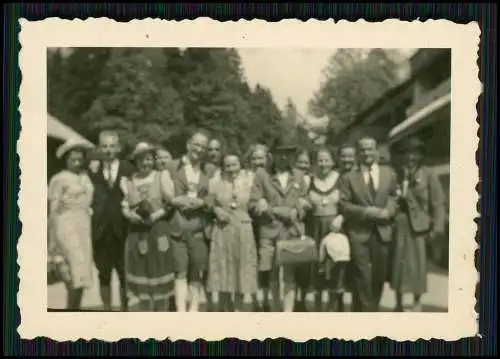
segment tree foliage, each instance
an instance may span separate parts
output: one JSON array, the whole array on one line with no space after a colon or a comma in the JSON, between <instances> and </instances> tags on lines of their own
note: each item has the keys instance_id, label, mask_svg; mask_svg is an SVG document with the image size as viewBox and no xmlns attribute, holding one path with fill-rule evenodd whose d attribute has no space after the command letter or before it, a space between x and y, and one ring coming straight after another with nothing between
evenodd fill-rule
<instances>
[{"instance_id":1,"label":"tree foliage","mask_svg":"<svg viewBox=\"0 0 500 359\"><path fill-rule=\"evenodd\" d=\"M289 136L296 131L296 125L284 120L269 90L259 84L252 90L244 77L239 54L235 49L217 48L190 48L183 50L176 48L111 48L107 49L77 48L65 57L58 51L51 52L48 61L49 112L94 141L99 130L106 128L114 128L120 131L127 145L131 146L139 140L167 143L174 155L179 155L183 150L188 131L198 127L205 128L223 137L232 150L242 152L252 143L261 142L271 146L285 136Z\"/></svg>"},{"instance_id":2,"label":"tree foliage","mask_svg":"<svg viewBox=\"0 0 500 359\"><path fill-rule=\"evenodd\" d=\"M386 91L398 83L400 77L398 72L401 56L397 50L377 49L366 50L362 49L338 49L330 59L328 65L324 70L324 81L309 103L309 110L312 115L318 118L326 116L329 120L328 126L330 134L335 133L349 123L362 111L368 107Z\"/></svg>"}]
</instances>

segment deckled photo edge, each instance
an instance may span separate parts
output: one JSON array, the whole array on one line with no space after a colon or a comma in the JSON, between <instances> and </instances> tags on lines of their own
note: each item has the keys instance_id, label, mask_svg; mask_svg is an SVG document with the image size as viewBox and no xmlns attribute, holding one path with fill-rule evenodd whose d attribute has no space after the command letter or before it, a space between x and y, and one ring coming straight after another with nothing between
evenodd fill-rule
<instances>
[{"instance_id":1,"label":"deckled photo edge","mask_svg":"<svg viewBox=\"0 0 500 359\"><path fill-rule=\"evenodd\" d=\"M95 314L91 313L46 313L46 299L34 304L28 301L33 298L46 298L46 283L36 283L30 280L24 282L23 278L32 277L44 279L43 274L37 273L37 264L45 265L42 261L45 255L39 257L37 252L26 243L29 233L34 233L34 238L41 238L35 234L44 230L37 225L46 224L46 220L34 219L32 217L40 214L43 207L43 196L47 191L34 188L30 184L32 179L27 175L37 173L32 169L28 168L34 164L36 169L41 169L40 173L44 173L38 157L34 157L38 154L46 152L44 137L40 137L40 129L42 134L46 131L45 124L36 124L31 120L43 119L46 107L46 94L40 96L44 101L37 99L37 89L41 88L38 80L45 79L45 75L37 72L46 69L33 64L34 59L46 63L37 56L45 56L46 45L42 42L53 43L43 35L43 26L36 28L37 41L36 43L29 22L21 22L22 28L20 35L20 40L22 47L20 53L20 67L22 75L20 94L20 111L22 116L21 120L23 126L18 143L18 152L20 157L21 183L18 203L20 208L20 220L23 224L23 228L18 245L18 263L20 267L19 273L20 283L18 297L18 302L21 312L21 316L27 318L27 323L23 318L19 329L21 336L28 338L46 335L57 340L75 340L79 338L97 338L113 340L120 340L120 335L131 336L124 330L122 334L110 332L116 328L116 321L130 324L142 322L141 317L133 313L128 313L126 318L118 313ZM243 339L260 338L265 338L271 326L282 324L284 328L273 328L272 332L277 334L271 337L286 337L297 340L301 337L305 340L314 339L305 337L306 333L299 333L301 328L290 329L285 323L289 322L288 318L273 316L258 315L260 316L248 316L244 319L254 323L245 335L234 335ZM455 36L461 36L460 42L464 43L470 37L471 46L475 46L474 51L474 65L469 65L474 67L474 79L468 79L476 85L461 90L463 96L467 90L467 95L471 97L475 96L473 107L474 107L475 119L477 118L476 104L479 97L480 89L479 72L477 66L477 55L479 36L478 27L468 25L456 26ZM475 288L477 281L477 271L474 265L474 257L473 253L477 248L477 244L474 239L476 228L469 246L462 249L473 255L467 257L468 261L464 263L467 270L466 274L471 274L468 278L474 283L462 283L463 288L462 292L465 297L470 288L470 294L473 298L466 304L475 304ZM421 333L415 336L405 331L400 337L396 332L391 335L377 334L384 333L384 328L372 328L376 330L364 327L372 334L362 333L358 335L349 330L345 331L350 333L344 337L340 332L336 337L355 340L364 339L380 335L398 339L405 339L414 340L420 338L429 339L434 337L428 337ZM67 323L75 320L83 322L89 320L90 328L81 327L77 330L67 330L63 333L58 332L59 325L51 325L51 329L46 327L48 323ZM353 316L352 318L346 317L346 322L367 324L369 320L374 320L383 316L390 320L396 319L394 315L385 314L369 318L373 315L366 315L366 320ZM308 323L319 323L324 322L315 315L308 316L299 314L288 314L295 317L291 322ZM206 327L200 330L212 330L206 332L206 336L201 334L197 335L188 330L183 333L185 339L192 339L203 337L208 339L215 334L213 328ZM87 35L94 41L98 41L98 29L89 29L88 33L78 36L84 39ZM355 22L351 23L340 23L331 26L366 26L370 26L370 23ZM463 333L468 332L471 328L463 330L462 334L442 334L442 339L458 339ZM166 337L166 335L152 335L152 328L145 329L149 334L137 335L138 338L154 337L159 338ZM475 145L472 152L467 154L475 162L474 158L479 140L475 134L473 140ZM200 318L217 318L223 314L205 313L199 313ZM473 217L477 216L476 205L478 197L477 193L474 189L473 203L471 203L474 212ZM173 313L166 313L161 315L176 317L181 322L185 322L189 315L183 317ZM232 336L230 331L236 327L224 326L225 332L219 339ZM464 104L452 101L452 113L458 113L457 106L461 108ZM28 206L35 198L40 201L40 208L35 208ZM456 74L456 69L452 69L453 73L452 81L456 83L456 76L468 77L468 74ZM457 128L452 125L452 143L457 143L456 133ZM396 26L403 25L396 20L386 20L387 25ZM235 321L242 323L244 314L234 315ZM58 26L58 19L48 19L51 23L46 25ZM476 134L479 125L474 120L474 125L470 127ZM452 25L449 21L438 20L442 26ZM462 179L455 176L451 183L458 184ZM141 25L152 20L134 20ZM146 41L140 46L155 46L150 42ZM432 22L417 24L423 26L433 26ZM110 20L104 19L90 19L105 23ZM231 26L238 25L238 23L224 23L225 26ZM157 333L162 332L162 328L158 327L153 330ZM176 23L175 26L182 26L188 22ZM474 169L474 177L478 177L478 170ZM420 314L428 318L435 314ZM182 336L170 335L170 337L182 339ZM87 46L96 46L100 44L87 43ZM233 317L227 315L227 320L231 322ZM467 51L463 45L461 53ZM418 322L416 314L413 323ZM452 54L457 50L452 46ZM453 160L452 155L452 162L459 163L457 159ZM251 25L252 21L248 21L246 25ZM205 29L205 33L209 33L210 29ZM472 267L476 271L471 275ZM456 277L452 272L449 277ZM79 334L79 329L86 333ZM320 335L315 338L321 338L326 336ZM458 63L454 57L453 64ZM454 307L450 302L450 310ZM32 101L37 105L32 107ZM453 294L450 290L450 300ZM453 286L450 279L450 288ZM299 48L299 43L294 45ZM39 50L44 50L42 55ZM82 25L86 21L80 21ZM203 25L209 27L209 23ZM178 42L173 46L179 46ZM471 223L475 223L471 217ZM284 335L278 335L281 331ZM421 33L426 31L422 28ZM112 25L108 24L110 30ZM466 174L465 170L460 172ZM476 179L474 186L478 183ZM194 46L194 43L187 46ZM262 331L262 334L255 334ZM411 23L416 25L416 21ZM465 65L458 61L460 65ZM44 83L43 88L47 88ZM32 256L36 253L37 257ZM475 315L472 305L472 311ZM124 24L116 24L121 26ZM451 91L455 92L455 88ZM35 156L31 156L33 152Z\"/></svg>"}]
</instances>

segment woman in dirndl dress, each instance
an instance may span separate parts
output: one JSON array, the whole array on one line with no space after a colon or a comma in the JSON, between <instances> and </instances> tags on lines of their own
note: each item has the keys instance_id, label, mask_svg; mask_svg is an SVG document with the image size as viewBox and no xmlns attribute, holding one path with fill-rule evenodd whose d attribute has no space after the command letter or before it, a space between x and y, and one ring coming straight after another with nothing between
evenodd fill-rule
<instances>
[{"instance_id":1,"label":"woman in dirndl dress","mask_svg":"<svg viewBox=\"0 0 500 359\"><path fill-rule=\"evenodd\" d=\"M86 142L75 140L68 140L57 150L56 157L64 161L65 169L53 176L50 181L48 190L49 210L49 256L52 256L67 289L67 310L80 310L84 290L92 287L92 252L91 229L91 205L94 188L85 170L85 162L86 150L92 147Z\"/></svg>"},{"instance_id":2,"label":"woman in dirndl dress","mask_svg":"<svg viewBox=\"0 0 500 359\"><path fill-rule=\"evenodd\" d=\"M127 289L131 311L169 311L169 299L173 296L174 282L174 272L171 246L168 236L168 223L165 219L165 207L172 198L173 188L173 183L167 171L160 172L154 169L155 164L154 157L156 148L146 143L139 143L131 155L131 159L135 162L137 170L129 179L125 179L121 184L124 193L123 210L124 215L130 222L129 231L126 242L125 259Z\"/></svg>"},{"instance_id":3,"label":"woman in dirndl dress","mask_svg":"<svg viewBox=\"0 0 500 359\"><path fill-rule=\"evenodd\" d=\"M232 310L248 312L252 311L252 296L258 291L257 278L257 250L254 238L251 218L248 211L248 205L253 177L247 172L241 169L239 156L232 154L226 154L223 158L223 171L219 181L212 182L208 202L215 215L215 222L212 229L211 238L208 284L208 291L213 294L212 303L217 311L232 311ZM231 300L234 295L234 306Z\"/></svg>"},{"instance_id":4,"label":"woman in dirndl dress","mask_svg":"<svg viewBox=\"0 0 500 359\"><path fill-rule=\"evenodd\" d=\"M325 237L332 232L340 232L342 226L343 218L338 212L339 191L337 187L340 174L334 168L333 154L328 148L320 148L316 154L316 174L312 177L309 189L308 197L312 207L310 219L310 236L315 239L319 250L322 242ZM326 258L325 263L315 264L311 265L310 278L310 283L315 294L315 301L316 311L325 311L323 304L322 300L323 294L329 294L329 307L326 311L338 311L343 311L343 297L345 281L346 263L334 263L330 258Z\"/></svg>"}]
</instances>

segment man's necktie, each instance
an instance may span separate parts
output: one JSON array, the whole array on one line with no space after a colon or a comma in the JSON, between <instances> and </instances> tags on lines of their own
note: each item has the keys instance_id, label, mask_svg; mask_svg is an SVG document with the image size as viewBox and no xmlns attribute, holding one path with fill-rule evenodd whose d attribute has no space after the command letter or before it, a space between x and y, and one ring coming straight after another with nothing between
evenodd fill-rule
<instances>
[{"instance_id":1,"label":"man's necktie","mask_svg":"<svg viewBox=\"0 0 500 359\"><path fill-rule=\"evenodd\" d=\"M373 198L371 199L375 199L376 195L376 190L373 177L372 169L370 168L368 171L368 185L371 197Z\"/></svg>"},{"instance_id":2,"label":"man's necktie","mask_svg":"<svg viewBox=\"0 0 500 359\"><path fill-rule=\"evenodd\" d=\"M111 164L108 163L106 164L107 178L106 178L109 188L112 188L114 183L111 168Z\"/></svg>"}]
</instances>

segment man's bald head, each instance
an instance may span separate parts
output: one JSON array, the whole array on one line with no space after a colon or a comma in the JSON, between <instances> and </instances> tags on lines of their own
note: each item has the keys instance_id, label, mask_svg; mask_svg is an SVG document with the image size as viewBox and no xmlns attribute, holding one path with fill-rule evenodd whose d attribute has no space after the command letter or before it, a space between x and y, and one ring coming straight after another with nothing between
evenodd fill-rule
<instances>
[{"instance_id":1,"label":"man's bald head","mask_svg":"<svg viewBox=\"0 0 500 359\"><path fill-rule=\"evenodd\" d=\"M370 146L376 148L377 148L377 142L373 137L365 136L361 138L358 141L357 146L358 144L358 149L365 146Z\"/></svg>"}]
</instances>

